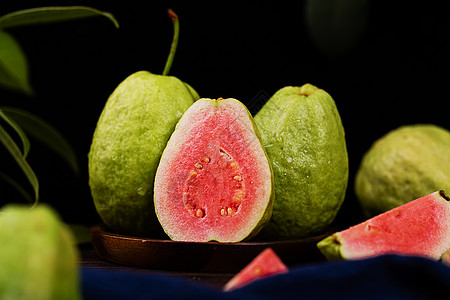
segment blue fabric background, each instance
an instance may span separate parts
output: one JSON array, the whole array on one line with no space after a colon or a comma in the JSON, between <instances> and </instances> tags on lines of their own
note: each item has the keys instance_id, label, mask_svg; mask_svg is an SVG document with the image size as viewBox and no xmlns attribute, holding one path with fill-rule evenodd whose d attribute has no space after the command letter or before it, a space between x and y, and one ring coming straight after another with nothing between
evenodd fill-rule
<instances>
[{"instance_id":1,"label":"blue fabric background","mask_svg":"<svg viewBox=\"0 0 450 300\"><path fill-rule=\"evenodd\" d=\"M385 299L450 299L450 267L440 262L436 262L425 258L394 255L385 255L368 259L351 261L330 262L292 267L288 273L282 274L259 280L239 289L229 292L223 292L218 288L181 278L164 275L153 275L120 271L112 271L82 268L82 284L84 299L213 299L243 299L247 300L258 299Z\"/></svg>"}]
</instances>

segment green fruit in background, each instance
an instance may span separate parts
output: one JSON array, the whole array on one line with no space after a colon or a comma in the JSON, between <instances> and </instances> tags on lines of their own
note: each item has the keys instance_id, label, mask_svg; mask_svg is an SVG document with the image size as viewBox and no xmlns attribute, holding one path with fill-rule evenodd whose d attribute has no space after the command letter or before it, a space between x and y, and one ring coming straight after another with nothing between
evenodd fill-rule
<instances>
[{"instance_id":1,"label":"green fruit in background","mask_svg":"<svg viewBox=\"0 0 450 300\"><path fill-rule=\"evenodd\" d=\"M143 70L131 75L122 82L110 96L100 116L94 133L89 155L89 183L94 203L98 213L107 226L114 232L138 236L149 236L158 237L163 234L161 227L156 217L153 202L153 187L155 174L160 158L168 140L174 129L176 124L183 114L198 97L197 93L189 86L175 77L163 75L156 75ZM163 73L168 74L167 67Z\"/></svg>"},{"instance_id":2,"label":"green fruit in background","mask_svg":"<svg viewBox=\"0 0 450 300\"><path fill-rule=\"evenodd\" d=\"M344 131L339 114L334 101L328 93L310 84L306 84L301 87L284 87L275 93L255 116L255 121L260 130L264 146L271 161L274 174L275 186L275 199L272 218L263 231L266 237L273 239L294 239L310 236L324 231L334 220L344 199L348 181L348 158Z\"/></svg>"},{"instance_id":3,"label":"green fruit in background","mask_svg":"<svg viewBox=\"0 0 450 300\"><path fill-rule=\"evenodd\" d=\"M367 218L386 211L417 198L421 197L439 189L450 190L450 132L442 127L430 124L416 124L403 126L391 131L375 142L364 156L355 178L355 192L359 200L362 209Z\"/></svg>"},{"instance_id":4,"label":"green fruit in background","mask_svg":"<svg viewBox=\"0 0 450 300\"><path fill-rule=\"evenodd\" d=\"M26 206L20 206L11 204L4 207L0 212L0 299L19 299L23 300L30 299L36 300L43 299L81 299L81 289L79 276L78 255L75 240L71 232L60 219L56 212L48 206L41 204L32 210Z\"/></svg>"}]
</instances>

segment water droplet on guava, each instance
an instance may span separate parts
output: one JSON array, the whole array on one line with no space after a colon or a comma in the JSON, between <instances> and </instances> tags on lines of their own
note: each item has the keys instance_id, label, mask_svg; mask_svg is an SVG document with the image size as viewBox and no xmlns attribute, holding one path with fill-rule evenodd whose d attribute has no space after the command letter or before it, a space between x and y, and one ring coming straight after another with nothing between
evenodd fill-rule
<instances>
[{"instance_id":1,"label":"water droplet on guava","mask_svg":"<svg viewBox=\"0 0 450 300\"><path fill-rule=\"evenodd\" d=\"M140 187L136 189L137 194L141 196L144 196L146 193L145 189L141 187Z\"/></svg>"},{"instance_id":2,"label":"water droplet on guava","mask_svg":"<svg viewBox=\"0 0 450 300\"><path fill-rule=\"evenodd\" d=\"M284 142L283 141L283 137L282 134L276 133L275 137L277 142L280 143Z\"/></svg>"}]
</instances>

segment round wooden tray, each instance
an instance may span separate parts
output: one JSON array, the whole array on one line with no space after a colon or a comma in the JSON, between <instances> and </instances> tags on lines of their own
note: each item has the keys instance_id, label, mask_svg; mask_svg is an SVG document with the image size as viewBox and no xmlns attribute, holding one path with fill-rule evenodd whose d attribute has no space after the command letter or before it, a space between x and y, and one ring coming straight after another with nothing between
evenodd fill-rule
<instances>
[{"instance_id":1,"label":"round wooden tray","mask_svg":"<svg viewBox=\"0 0 450 300\"><path fill-rule=\"evenodd\" d=\"M187 242L142 238L122 235L109 232L105 225L101 224L91 227L91 240L96 251L100 257L108 261L128 266L147 268L158 270L192 272L236 273L244 267L265 248L271 247L286 265L290 266L326 260L316 246L317 242L330 235L331 231L319 236L296 240L269 242L249 242L229 243L207 242Z\"/></svg>"}]
</instances>

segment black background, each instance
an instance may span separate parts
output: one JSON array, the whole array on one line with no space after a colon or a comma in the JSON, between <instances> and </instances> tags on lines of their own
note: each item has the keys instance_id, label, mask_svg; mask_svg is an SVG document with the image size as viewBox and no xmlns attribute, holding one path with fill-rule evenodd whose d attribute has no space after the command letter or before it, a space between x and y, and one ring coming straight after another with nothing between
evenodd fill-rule
<instances>
[{"instance_id":1,"label":"black background","mask_svg":"<svg viewBox=\"0 0 450 300\"><path fill-rule=\"evenodd\" d=\"M374 141L389 131L404 124L433 123L449 129L448 112L448 84L450 65L450 20L447 7L435 1L370 1L364 30L354 45L338 55L325 55L312 41L305 24L305 1L200 1L108 1L63 2L41 1L3 1L0 10L2 15L16 10L40 6L63 5L85 5L112 13L118 20L121 28L117 29L105 18L100 17L61 23L9 29L20 43L29 60L31 82L37 94L33 99L10 91L0 90L0 104L23 108L43 118L59 130L70 142L76 151L80 166L80 174L74 175L63 161L41 145L32 141L29 161L41 183L41 201L52 204L68 222L91 224L99 221L89 192L87 170L87 155L97 120L109 95L119 83L129 75L140 70L162 73L171 43L173 28L166 9L171 8L179 15L181 28L178 49L170 74L190 83L203 98L234 97L247 104L251 112L255 113L272 94L284 86L311 83L327 91L335 100L345 129L350 163L350 176L346 199L337 221L352 223L362 218L353 190L353 180L362 156ZM4 149L0 149L0 169L26 183L17 167ZM19 201L18 194L0 182L0 203Z\"/></svg>"}]
</instances>

